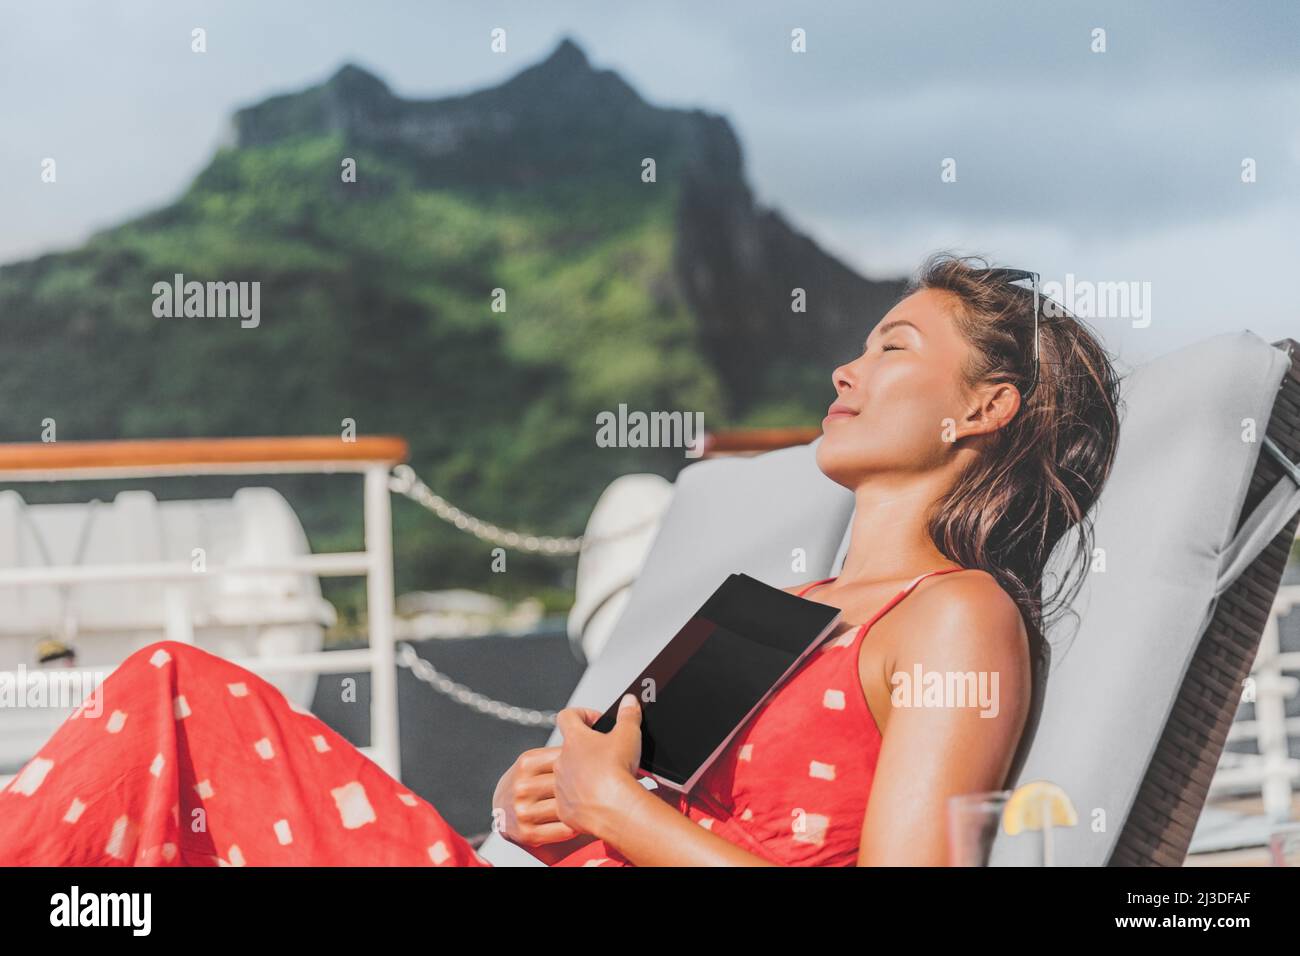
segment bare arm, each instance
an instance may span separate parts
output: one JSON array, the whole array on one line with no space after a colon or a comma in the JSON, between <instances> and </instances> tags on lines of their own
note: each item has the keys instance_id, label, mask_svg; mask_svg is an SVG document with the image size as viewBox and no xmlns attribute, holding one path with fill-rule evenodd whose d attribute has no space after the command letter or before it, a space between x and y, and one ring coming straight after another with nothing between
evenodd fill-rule
<instances>
[{"instance_id":1,"label":"bare arm","mask_svg":"<svg viewBox=\"0 0 1300 956\"><path fill-rule=\"evenodd\" d=\"M737 846L697 824L659 796L645 789L634 775L640 759L640 707L631 696L632 705L620 708L614 728L607 734L590 729L602 713L588 708L566 708L556 717L564 742L554 764L556 812L560 820L575 832L592 834L609 844L637 866L763 866L776 865Z\"/></svg>"},{"instance_id":2,"label":"bare arm","mask_svg":"<svg viewBox=\"0 0 1300 956\"><path fill-rule=\"evenodd\" d=\"M896 623L905 629L897 653L883 677L897 696L889 714L863 826L858 865L947 865L947 801L952 795L1002 788L1026 721L1031 687L1027 635L1017 606L989 575L982 572L954 575L913 596L905 618ZM982 674L994 705L982 708L977 701L945 700L942 706L901 706L893 675L914 676L916 666L945 678L971 674L977 681Z\"/></svg>"},{"instance_id":3,"label":"bare arm","mask_svg":"<svg viewBox=\"0 0 1300 956\"><path fill-rule=\"evenodd\" d=\"M766 860L744 851L704 830L681 813L657 791L646 790L640 784L625 789L622 768L606 766L600 772L615 778L619 786L609 788L614 800L599 813L589 813L608 843L639 865L769 865ZM523 753L499 781L493 801L494 817L500 814L502 834L549 867L597 839L593 832L579 832L562 821L558 812L554 766L562 747L543 747ZM573 708L584 725L600 715L585 708ZM793 594L807 585L797 585L783 589ZM582 737L580 724L569 727ZM663 833L674 834L665 843Z\"/></svg>"},{"instance_id":4,"label":"bare arm","mask_svg":"<svg viewBox=\"0 0 1300 956\"><path fill-rule=\"evenodd\" d=\"M639 783L623 794L601 825L605 841L638 866L775 866L780 865L750 852L705 829L672 806L647 791ZM793 594L807 586L802 584L781 589Z\"/></svg>"},{"instance_id":5,"label":"bare arm","mask_svg":"<svg viewBox=\"0 0 1300 956\"><path fill-rule=\"evenodd\" d=\"M596 839L592 834L582 834L565 841L542 845L533 845L519 844L533 856L548 866L553 865Z\"/></svg>"},{"instance_id":6,"label":"bare arm","mask_svg":"<svg viewBox=\"0 0 1300 956\"><path fill-rule=\"evenodd\" d=\"M604 840L637 866L670 866L693 867L720 866L774 866L778 864L749 852L704 828L634 781L619 801L609 808L610 812L601 828Z\"/></svg>"},{"instance_id":7,"label":"bare arm","mask_svg":"<svg viewBox=\"0 0 1300 956\"><path fill-rule=\"evenodd\" d=\"M862 833L858 865L943 865L946 861L946 798L955 794L1000 787L1013 757L1027 712L1029 681L1027 643L1018 609L990 576L969 573L917 594L907 617L908 638L882 681L919 663L925 671L996 674L996 716L981 717L979 707L895 708L889 718ZM567 708L559 722L565 742L555 762L557 816L572 830L601 838L638 866L779 866L701 827L638 783L633 772L639 762L640 708L621 712L614 731L604 735L589 729L601 712L582 708Z\"/></svg>"},{"instance_id":8,"label":"bare arm","mask_svg":"<svg viewBox=\"0 0 1300 956\"><path fill-rule=\"evenodd\" d=\"M560 751L559 746L529 749L520 755L497 783L492 801L494 826L503 836L546 864L551 865L595 839L591 834L579 834L559 821L556 811L554 789L554 762Z\"/></svg>"}]
</instances>

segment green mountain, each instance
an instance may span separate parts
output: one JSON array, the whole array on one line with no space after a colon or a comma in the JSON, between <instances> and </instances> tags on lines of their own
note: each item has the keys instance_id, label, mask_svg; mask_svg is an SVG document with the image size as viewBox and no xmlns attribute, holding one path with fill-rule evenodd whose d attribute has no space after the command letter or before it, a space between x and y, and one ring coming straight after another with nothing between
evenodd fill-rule
<instances>
[{"instance_id":1,"label":"green mountain","mask_svg":"<svg viewBox=\"0 0 1300 956\"><path fill-rule=\"evenodd\" d=\"M355 419L359 433L399 433L411 441L413 464L437 492L472 513L504 526L545 534L579 534L598 494L615 476L635 470L673 476L688 461L680 450L597 447L596 413L628 409L703 412L706 427L816 423L832 396L829 372L851 354L902 286L861 278L752 200L735 134L721 116L650 105L612 71L593 69L576 44L565 39L548 58L491 89L428 101L404 100L359 66L345 66L323 85L253 105L233 116L229 141L175 203L96 235L79 249L0 268L0 320L7 362L0 384L0 440L36 441L43 419L56 419L59 439L339 433L343 419ZM399 588L472 585L512 594L564 583L569 562L511 555L511 575L490 575L488 548L407 504L395 512ZM343 479L273 479L300 512L316 549L359 545L357 488ZM260 323L244 329L238 318L156 317L154 284L185 281L260 282ZM224 493L248 479L148 483L161 498ZM113 489L66 485L19 488L28 500L81 500ZM794 288L807 290L807 312L790 311ZM655 160L655 182L641 179L645 158ZM356 182L344 182L344 161L355 160Z\"/></svg>"}]
</instances>

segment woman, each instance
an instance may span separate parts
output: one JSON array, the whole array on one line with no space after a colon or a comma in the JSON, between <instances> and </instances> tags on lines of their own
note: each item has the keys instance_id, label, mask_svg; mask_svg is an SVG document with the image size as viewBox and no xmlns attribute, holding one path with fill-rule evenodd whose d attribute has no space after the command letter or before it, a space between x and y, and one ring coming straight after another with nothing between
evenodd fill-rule
<instances>
[{"instance_id":1,"label":"woman","mask_svg":"<svg viewBox=\"0 0 1300 956\"><path fill-rule=\"evenodd\" d=\"M1075 529L1072 571L1082 573L1091 554L1089 512L1111 469L1119 429L1118 382L1104 349L1078 320L1038 310L1037 296L1003 271L946 255L928 260L906 295L869 334L861 354L832 373L837 399L824 420L817 465L857 498L849 549L840 576L786 590L841 608L849 625L830 637L751 718L688 797L649 789L639 771L640 703L628 697L610 734L590 729L599 712L569 707L556 718L564 744L524 752L500 780L493 801L493 827L549 865L944 865L946 806L951 795L1003 787L1015 776L1039 705L1034 689L1045 665L1045 621L1068 601L1066 575L1051 595L1041 596L1045 564L1055 545ZM163 642L139 650L104 682L93 705L102 716L74 715L0 796L0 864L487 865L439 815L314 717L294 710L271 685L241 668L187 645ZM909 695L909 681L934 675L963 677L993 694L978 700Z\"/></svg>"}]
</instances>

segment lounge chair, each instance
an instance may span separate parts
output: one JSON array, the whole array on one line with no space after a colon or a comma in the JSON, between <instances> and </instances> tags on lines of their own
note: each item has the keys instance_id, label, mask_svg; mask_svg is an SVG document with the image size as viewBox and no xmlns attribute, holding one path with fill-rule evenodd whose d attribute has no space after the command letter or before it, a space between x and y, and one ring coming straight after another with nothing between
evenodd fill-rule
<instances>
[{"instance_id":1,"label":"lounge chair","mask_svg":"<svg viewBox=\"0 0 1300 956\"><path fill-rule=\"evenodd\" d=\"M1032 718L1008 786L1043 778L1063 786L1079 813L1079 825L1055 830L1055 860L1064 865L1181 865L1242 692L1293 540L1300 500L1300 407L1300 372L1294 367L1295 342L1270 345L1249 331L1216 336L1139 366L1123 381L1124 415L1115 469L1095 511L1097 560L1069 614L1047 634L1053 650L1041 711ZM672 499L628 602L599 657L589 665L568 703L604 710L727 574L739 570L781 587L836 574L846 552L854 498L819 472L813 455L819 440L749 458L704 459L681 470ZM992 849L993 866L1036 863L1037 840L999 834ZM529 854L493 833L480 851L497 865L537 863Z\"/></svg>"}]
</instances>

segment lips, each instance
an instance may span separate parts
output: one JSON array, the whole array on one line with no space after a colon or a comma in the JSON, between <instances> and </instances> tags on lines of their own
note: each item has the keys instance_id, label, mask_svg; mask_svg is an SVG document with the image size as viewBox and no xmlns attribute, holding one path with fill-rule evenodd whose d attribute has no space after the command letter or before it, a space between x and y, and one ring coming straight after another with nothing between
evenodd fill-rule
<instances>
[{"instance_id":1,"label":"lips","mask_svg":"<svg viewBox=\"0 0 1300 956\"><path fill-rule=\"evenodd\" d=\"M852 417L858 414L858 411L847 405L840 402L835 402L829 407L828 412L823 421L834 420L842 418Z\"/></svg>"}]
</instances>

